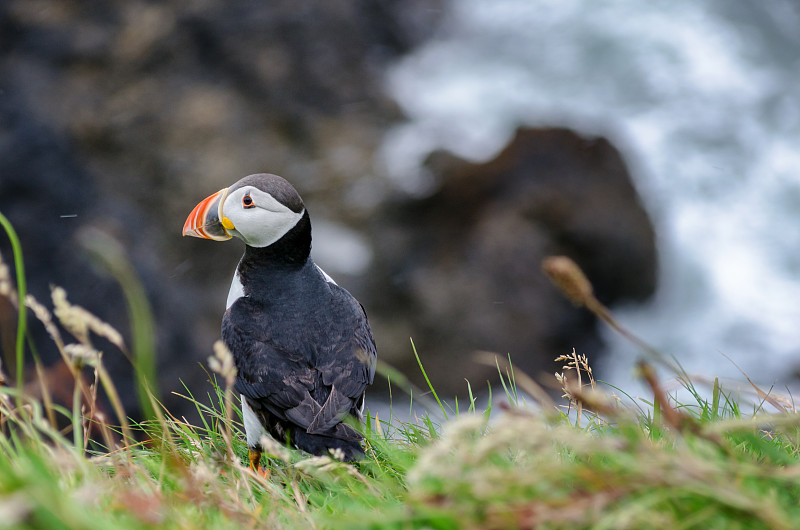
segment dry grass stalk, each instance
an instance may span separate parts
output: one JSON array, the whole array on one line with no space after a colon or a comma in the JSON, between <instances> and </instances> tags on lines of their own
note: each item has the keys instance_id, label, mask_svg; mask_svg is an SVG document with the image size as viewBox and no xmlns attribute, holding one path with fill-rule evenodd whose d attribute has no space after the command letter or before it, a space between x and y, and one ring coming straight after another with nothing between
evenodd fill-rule
<instances>
[{"instance_id":1,"label":"dry grass stalk","mask_svg":"<svg viewBox=\"0 0 800 530\"><path fill-rule=\"evenodd\" d=\"M124 350L124 343L119 332L80 306L69 304L66 297L66 293L61 287L56 287L51 290L56 314L62 325L79 340L79 343L66 344L49 310L31 295L26 296L26 305L43 325L55 344L74 381L76 392L80 391L89 412L81 417L85 420L82 427L87 433L91 423L98 425L109 450L113 447L114 437L104 415L98 413L97 404L98 383L103 385L120 423L124 438L131 443L134 439L128 424L127 417L116 389L102 361L102 354L91 345L89 330L103 337ZM85 381L81 369L85 365L94 369L94 383L90 385ZM88 443L88 436L84 436L84 445Z\"/></svg>"},{"instance_id":2,"label":"dry grass stalk","mask_svg":"<svg viewBox=\"0 0 800 530\"><path fill-rule=\"evenodd\" d=\"M3 260L1 252L0 254L0 296L8 299L13 307L18 307L18 297L11 278L9 268ZM4 372L3 367L2 357L0 357L0 386L5 385L7 379Z\"/></svg>"},{"instance_id":3,"label":"dry grass stalk","mask_svg":"<svg viewBox=\"0 0 800 530\"><path fill-rule=\"evenodd\" d=\"M574 303L579 306L584 306L613 329L638 347L654 360L668 368L681 379L687 378L684 372L659 351L618 323L609 309L596 299L590 282L577 264L567 256L553 256L543 260L542 269L554 284ZM639 364L640 373L653 392L656 401L664 413L665 422L677 430L687 429L697 432L701 431L698 423L687 415L679 412L669 404L666 394L657 379L654 368L642 360ZM787 400L774 397L760 389L729 357L725 356L744 376L753 388L761 401L768 403L781 412L794 412L794 407ZM555 374L564 389L565 396L572 402L578 392L582 392L580 380L580 370L576 370L578 377L578 385L573 385L561 374ZM709 434L711 442L722 444L721 438ZM585 402L585 396L576 403ZM580 422L580 410L578 417Z\"/></svg>"},{"instance_id":4,"label":"dry grass stalk","mask_svg":"<svg viewBox=\"0 0 800 530\"><path fill-rule=\"evenodd\" d=\"M667 425L679 432L689 432L697 436L705 439L713 443L727 453L731 453L732 449L718 433L703 428L699 422L694 418L683 412L676 409L670 404L666 393L657 378L656 373L652 366L642 360L638 365L639 372L653 393L655 402L661 411L664 419Z\"/></svg>"},{"instance_id":5,"label":"dry grass stalk","mask_svg":"<svg viewBox=\"0 0 800 530\"><path fill-rule=\"evenodd\" d=\"M578 356L574 348L570 355L561 355L554 360L557 362L567 362L562 368L563 373L555 373L555 377L560 384L564 393L561 397L569 399L568 408L568 412L573 402L576 406L577 412L576 425L580 428L583 409L583 400L579 399L577 394L582 392L583 388L582 373L586 373L589 380L589 385L593 391L596 387L592 371L585 354ZM569 378L568 373L574 373L577 379L577 383L573 383Z\"/></svg>"},{"instance_id":6,"label":"dry grass stalk","mask_svg":"<svg viewBox=\"0 0 800 530\"><path fill-rule=\"evenodd\" d=\"M728 356L723 353L722 355L730 362L744 376L755 391L761 401L769 403L772 406L778 411L788 413L795 412L793 403L785 398L771 396L756 385L746 373Z\"/></svg>"},{"instance_id":7,"label":"dry grass stalk","mask_svg":"<svg viewBox=\"0 0 800 530\"><path fill-rule=\"evenodd\" d=\"M638 364L639 373L648 385L653 393L655 402L661 411L666 422L669 426L679 431L687 429L692 431L696 431L693 425L695 423L693 419L686 414L672 407L665 392L658 381L655 371L652 366L643 361Z\"/></svg>"},{"instance_id":8,"label":"dry grass stalk","mask_svg":"<svg viewBox=\"0 0 800 530\"><path fill-rule=\"evenodd\" d=\"M676 373L682 372L659 351L618 323L609 309L600 302L594 295L591 283L577 264L567 256L551 256L543 260L542 269L555 286L559 288L566 297L579 307L584 306L613 329L642 350L656 361L666 366Z\"/></svg>"},{"instance_id":9,"label":"dry grass stalk","mask_svg":"<svg viewBox=\"0 0 800 530\"><path fill-rule=\"evenodd\" d=\"M0 295L10 300L15 307L18 307L18 296L12 279L10 274L10 270L7 264L3 261L2 254L0 254Z\"/></svg>"},{"instance_id":10,"label":"dry grass stalk","mask_svg":"<svg viewBox=\"0 0 800 530\"><path fill-rule=\"evenodd\" d=\"M67 299L66 291L60 287L53 287L51 293L55 314L64 327L83 344L91 345L89 331L105 338L124 352L127 351L121 334L111 326L80 306L70 304Z\"/></svg>"},{"instance_id":11,"label":"dry grass stalk","mask_svg":"<svg viewBox=\"0 0 800 530\"><path fill-rule=\"evenodd\" d=\"M212 371L221 375L225 382L224 403L225 401L225 424L222 431L222 435L226 443L229 461L233 462L236 459L232 449L233 431L232 433L233 409L233 387L237 373L232 354L225 344L221 340L217 340L213 346L214 355L208 358L208 364Z\"/></svg>"},{"instance_id":12,"label":"dry grass stalk","mask_svg":"<svg viewBox=\"0 0 800 530\"><path fill-rule=\"evenodd\" d=\"M594 298L592 285L578 265L571 259L565 256L552 256L544 259L542 263L542 268L545 273L550 279L565 295L571 301L578 307L586 305Z\"/></svg>"}]
</instances>

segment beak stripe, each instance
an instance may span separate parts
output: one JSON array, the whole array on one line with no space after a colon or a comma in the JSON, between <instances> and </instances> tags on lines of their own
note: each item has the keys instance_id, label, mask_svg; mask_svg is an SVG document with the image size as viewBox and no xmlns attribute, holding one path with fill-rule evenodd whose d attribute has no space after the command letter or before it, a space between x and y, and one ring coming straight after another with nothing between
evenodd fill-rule
<instances>
[{"instance_id":1,"label":"beak stripe","mask_svg":"<svg viewBox=\"0 0 800 530\"><path fill-rule=\"evenodd\" d=\"M226 240L232 237L227 231L220 220L223 200L227 197L228 188L224 189L202 200L192 211L187 218L183 228L182 235L216 240Z\"/></svg>"}]
</instances>

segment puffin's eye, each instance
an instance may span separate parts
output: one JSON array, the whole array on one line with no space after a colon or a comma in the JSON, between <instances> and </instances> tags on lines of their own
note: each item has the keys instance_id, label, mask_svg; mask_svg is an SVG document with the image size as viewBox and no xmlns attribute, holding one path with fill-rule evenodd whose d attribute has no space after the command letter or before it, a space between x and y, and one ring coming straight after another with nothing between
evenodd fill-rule
<instances>
[{"instance_id":1,"label":"puffin's eye","mask_svg":"<svg viewBox=\"0 0 800 530\"><path fill-rule=\"evenodd\" d=\"M254 204L252 199L248 193L247 195L243 196L242 201L243 207L246 208L250 208L254 207Z\"/></svg>"}]
</instances>

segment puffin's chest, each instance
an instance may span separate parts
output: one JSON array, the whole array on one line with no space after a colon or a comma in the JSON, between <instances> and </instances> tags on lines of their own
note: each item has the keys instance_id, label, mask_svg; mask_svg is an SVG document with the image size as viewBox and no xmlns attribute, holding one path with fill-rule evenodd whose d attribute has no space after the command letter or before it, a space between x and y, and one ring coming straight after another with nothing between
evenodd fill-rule
<instances>
[{"instance_id":1,"label":"puffin's chest","mask_svg":"<svg viewBox=\"0 0 800 530\"><path fill-rule=\"evenodd\" d=\"M347 330L351 326L347 307L327 292L316 293L300 292L294 296L272 299L254 299L247 297L238 301L249 314L250 329L260 341L291 350L302 350L311 353L331 348L342 341Z\"/></svg>"}]
</instances>

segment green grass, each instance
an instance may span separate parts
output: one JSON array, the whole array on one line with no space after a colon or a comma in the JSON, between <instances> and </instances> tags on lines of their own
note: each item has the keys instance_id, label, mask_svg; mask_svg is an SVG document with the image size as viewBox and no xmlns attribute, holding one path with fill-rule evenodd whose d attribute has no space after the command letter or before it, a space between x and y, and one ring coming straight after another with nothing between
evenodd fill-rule
<instances>
[{"instance_id":1,"label":"green grass","mask_svg":"<svg viewBox=\"0 0 800 530\"><path fill-rule=\"evenodd\" d=\"M314 457L274 444L268 450L268 479L248 471L241 415L231 390L233 375L225 349L218 346L209 362L210 393L198 397L186 387L182 396L197 410L200 421L190 424L161 407L144 380L139 388L153 409L144 422L129 421L90 336L100 334L125 346L101 320L68 302L56 289L53 312L29 297L24 302L49 331L76 383L72 403L60 407L44 392L40 399L17 391L18 386L0 386L0 526L24 528L351 528L748 528L797 528L800 524L800 418L791 404L755 388L752 397L726 390L716 379L706 393L680 371L669 374L682 384L681 393L667 393L653 367L642 361L639 371L652 392L644 400L632 398L594 380L587 358L573 354L558 358L566 364L559 380L565 398L555 405L531 378L512 369L510 361L495 358L504 395L480 410L469 386L469 406L443 401L426 374L433 401L415 391L417 405L426 404L431 412L409 420L369 417L363 427L367 458L351 466L328 457ZM102 415L94 405L100 386L112 400L113 418ZM11 279L0 263L0 293L12 300ZM412 388L402 376L385 367L380 373L410 393ZM130 318L144 318L141 302ZM137 368L147 370L148 363L135 363Z\"/></svg>"}]
</instances>

